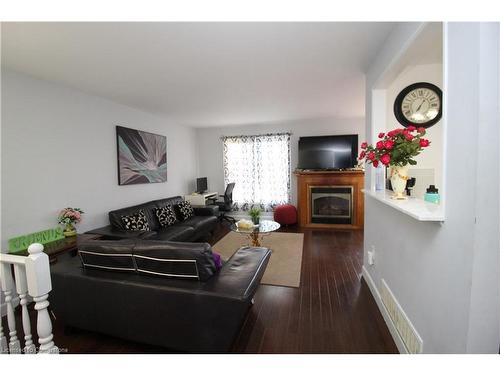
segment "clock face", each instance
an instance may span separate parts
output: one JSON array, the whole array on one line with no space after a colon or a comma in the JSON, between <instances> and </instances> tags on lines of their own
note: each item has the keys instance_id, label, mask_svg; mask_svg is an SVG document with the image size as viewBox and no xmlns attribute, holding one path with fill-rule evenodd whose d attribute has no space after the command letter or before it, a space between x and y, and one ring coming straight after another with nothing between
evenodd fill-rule
<instances>
[{"instance_id":1,"label":"clock face","mask_svg":"<svg viewBox=\"0 0 500 375\"><path fill-rule=\"evenodd\" d=\"M442 111L442 97L441 90L436 86L429 83L418 83L407 87L397 96L394 108L395 115L399 122L405 126L414 125L426 127L432 126L440 119Z\"/></svg>"}]
</instances>

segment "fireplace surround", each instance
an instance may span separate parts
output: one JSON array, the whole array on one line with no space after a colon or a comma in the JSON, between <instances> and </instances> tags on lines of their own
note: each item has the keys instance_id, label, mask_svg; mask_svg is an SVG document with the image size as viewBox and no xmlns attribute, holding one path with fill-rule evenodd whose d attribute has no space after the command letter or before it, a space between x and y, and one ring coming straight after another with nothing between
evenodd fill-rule
<instances>
[{"instance_id":1,"label":"fireplace surround","mask_svg":"<svg viewBox=\"0 0 500 375\"><path fill-rule=\"evenodd\" d=\"M316 228L361 229L364 221L364 198L361 191L364 187L364 172L360 170L338 171L310 171L298 170L294 173L297 178L297 188L299 225L303 227Z\"/></svg>"}]
</instances>

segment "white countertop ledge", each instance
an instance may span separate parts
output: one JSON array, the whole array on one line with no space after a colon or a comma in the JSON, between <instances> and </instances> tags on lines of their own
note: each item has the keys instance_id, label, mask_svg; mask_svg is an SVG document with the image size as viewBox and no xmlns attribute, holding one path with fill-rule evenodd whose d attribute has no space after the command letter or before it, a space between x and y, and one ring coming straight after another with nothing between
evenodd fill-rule
<instances>
[{"instance_id":1,"label":"white countertop ledge","mask_svg":"<svg viewBox=\"0 0 500 375\"><path fill-rule=\"evenodd\" d=\"M430 203L418 198L410 197L406 200L397 200L391 199L393 192L385 190L381 191L375 191L364 189L361 190L365 195L373 198L401 212L406 214L419 221L427 221L444 222L445 219L444 210L441 205Z\"/></svg>"}]
</instances>

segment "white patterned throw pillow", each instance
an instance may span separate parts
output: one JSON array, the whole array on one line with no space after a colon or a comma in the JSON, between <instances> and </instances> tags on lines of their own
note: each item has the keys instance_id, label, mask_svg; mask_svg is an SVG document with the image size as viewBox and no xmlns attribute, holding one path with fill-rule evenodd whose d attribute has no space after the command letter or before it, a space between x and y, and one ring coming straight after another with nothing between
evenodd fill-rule
<instances>
[{"instance_id":1,"label":"white patterned throw pillow","mask_svg":"<svg viewBox=\"0 0 500 375\"><path fill-rule=\"evenodd\" d=\"M150 229L149 223L143 210L139 210L139 211L129 215L120 216L124 225L125 230L136 231L149 231Z\"/></svg>"},{"instance_id":2,"label":"white patterned throw pillow","mask_svg":"<svg viewBox=\"0 0 500 375\"><path fill-rule=\"evenodd\" d=\"M181 214L182 218L182 220L186 220L194 216L194 210L190 202L186 201L184 201L178 204L178 208Z\"/></svg>"},{"instance_id":3,"label":"white patterned throw pillow","mask_svg":"<svg viewBox=\"0 0 500 375\"><path fill-rule=\"evenodd\" d=\"M177 218L173 208L171 205L167 205L167 206L159 208L155 210L156 215L161 226L164 227L170 226L176 223L177 222Z\"/></svg>"}]
</instances>

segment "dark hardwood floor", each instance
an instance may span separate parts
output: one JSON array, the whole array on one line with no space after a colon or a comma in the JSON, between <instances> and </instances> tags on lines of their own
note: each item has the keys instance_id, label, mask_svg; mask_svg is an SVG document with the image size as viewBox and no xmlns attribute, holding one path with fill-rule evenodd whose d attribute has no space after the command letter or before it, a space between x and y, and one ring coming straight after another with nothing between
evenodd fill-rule
<instances>
[{"instance_id":1,"label":"dark hardwood floor","mask_svg":"<svg viewBox=\"0 0 500 375\"><path fill-rule=\"evenodd\" d=\"M295 228L284 228L280 231L300 232L304 233L304 245L300 288L293 288L265 285L260 286L255 296L255 304L250 310L233 347L233 353L398 353L394 343L365 281L361 278L363 231L299 230ZM100 334L79 330L68 332L55 319L54 324L54 333L56 345L68 353L172 353L167 349L127 341ZM220 224L211 242L215 243L230 230ZM19 308L17 314L19 328L21 325Z\"/></svg>"}]
</instances>

